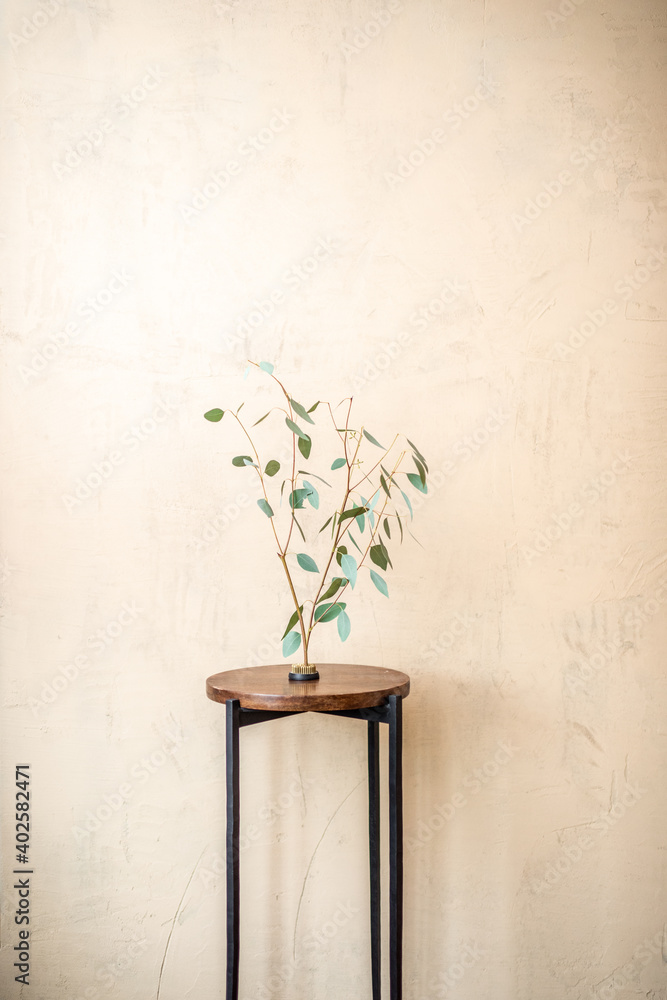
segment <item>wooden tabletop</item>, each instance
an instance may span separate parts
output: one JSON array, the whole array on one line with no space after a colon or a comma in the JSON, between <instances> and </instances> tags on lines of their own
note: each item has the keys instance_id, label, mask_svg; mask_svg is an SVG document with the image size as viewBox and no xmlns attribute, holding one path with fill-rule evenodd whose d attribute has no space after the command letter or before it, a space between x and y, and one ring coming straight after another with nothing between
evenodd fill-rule
<instances>
[{"instance_id":1,"label":"wooden tabletop","mask_svg":"<svg viewBox=\"0 0 667 1000\"><path fill-rule=\"evenodd\" d=\"M290 681L288 675L290 668L288 663L244 668L218 673L208 678L206 684L207 697L219 703L238 698L242 708L279 711L331 711L374 707L383 703L388 696L394 694L406 697L410 689L410 679L404 672L375 666L346 664L316 664L321 678L315 681Z\"/></svg>"}]
</instances>

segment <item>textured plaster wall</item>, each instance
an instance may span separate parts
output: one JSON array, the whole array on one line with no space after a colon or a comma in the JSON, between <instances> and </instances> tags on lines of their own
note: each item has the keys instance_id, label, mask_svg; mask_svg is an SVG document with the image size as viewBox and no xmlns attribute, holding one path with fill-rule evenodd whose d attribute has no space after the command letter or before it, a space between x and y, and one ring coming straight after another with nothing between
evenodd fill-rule
<instances>
[{"instance_id":1,"label":"textured plaster wall","mask_svg":"<svg viewBox=\"0 0 667 1000\"><path fill-rule=\"evenodd\" d=\"M348 644L322 627L315 656L407 669L413 686L405 707L405 998L581 1000L667 997L665 829L665 381L667 374L665 123L667 12L663 0L472 0L228 0L6 0L2 16L2 474L2 1000L211 1000L220 996L224 964L224 712L204 697L204 677L223 668L281 660L275 641L290 609L266 527L245 474L229 464L239 441L201 418L205 409L251 401L259 416L272 395L261 378L241 381L246 357L273 361L297 398L337 400L354 392L357 413L380 439L404 429L430 458L433 482L414 522L419 541L394 550L391 600L357 587ZM348 721L310 716L243 732L241 998L368 997L365 729ZM31 986L15 983L13 765L31 763Z\"/></svg>"}]
</instances>

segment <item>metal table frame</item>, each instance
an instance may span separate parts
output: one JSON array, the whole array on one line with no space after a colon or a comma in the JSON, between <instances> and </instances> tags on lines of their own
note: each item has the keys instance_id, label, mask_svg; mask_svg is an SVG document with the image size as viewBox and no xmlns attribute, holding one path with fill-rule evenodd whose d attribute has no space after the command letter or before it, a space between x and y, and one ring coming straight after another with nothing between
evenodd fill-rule
<instances>
[{"instance_id":1,"label":"metal table frame","mask_svg":"<svg viewBox=\"0 0 667 1000\"><path fill-rule=\"evenodd\" d=\"M390 1000L402 1000L403 858L402 775L402 696L390 694L385 703L375 708L327 711L321 713L367 721L368 732L370 912L372 1000L381 1000L381 879L380 856L380 723L388 723L389 734L389 954ZM275 719L304 714L300 711L276 711L242 708L237 698L225 701L226 713L226 876L227 898L227 945L226 1000L238 1000L240 939L240 857L239 732L241 728Z\"/></svg>"}]
</instances>

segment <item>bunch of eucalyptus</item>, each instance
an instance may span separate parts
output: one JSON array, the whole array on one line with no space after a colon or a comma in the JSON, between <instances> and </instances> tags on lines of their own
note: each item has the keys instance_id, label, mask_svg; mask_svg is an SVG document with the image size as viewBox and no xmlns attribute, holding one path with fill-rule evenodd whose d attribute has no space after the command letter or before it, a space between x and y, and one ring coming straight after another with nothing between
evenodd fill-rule
<instances>
[{"instance_id":1,"label":"bunch of eucalyptus","mask_svg":"<svg viewBox=\"0 0 667 1000\"><path fill-rule=\"evenodd\" d=\"M262 462L251 433L239 415L244 403L235 411L215 408L203 414L209 422L220 422L226 414L239 425L249 444L250 454L236 455L232 460L232 466L249 469L256 478L262 494L256 503L269 522L295 608L282 635L282 654L288 658L303 645L303 666L307 666L311 636L316 626L335 621L341 641L347 640L351 626L346 600L348 588L353 591L363 567L369 570L371 580L381 595L390 596L384 573L392 566L387 545L398 536L403 540L405 519L413 517L412 503L402 486L410 486L426 494L428 465L418 448L406 438L407 449L399 444L401 436L397 434L387 449L364 427L350 427L352 398L347 398L333 408L329 402L317 401L308 408L294 399L274 373L273 364L250 362L274 381L285 399L254 422L251 429L280 413L291 438L285 470L276 457ZM337 473L338 493L342 499L318 530L318 535L329 529L331 542L322 572L309 552L295 551L292 545L308 547L301 519L308 528L303 512L320 510L320 490L312 482L313 478L331 490L336 489L327 480L301 466L310 461L313 448L312 429L318 407L332 421L338 440L340 454L331 462L329 473ZM310 598L301 599L293 578L295 561L299 568L317 578ZM382 453L378 459L367 459L368 445ZM395 495L400 494L406 511L398 511ZM284 476L279 488L272 482L282 469ZM410 471L403 468L408 460ZM342 409L342 417L335 416Z\"/></svg>"}]
</instances>

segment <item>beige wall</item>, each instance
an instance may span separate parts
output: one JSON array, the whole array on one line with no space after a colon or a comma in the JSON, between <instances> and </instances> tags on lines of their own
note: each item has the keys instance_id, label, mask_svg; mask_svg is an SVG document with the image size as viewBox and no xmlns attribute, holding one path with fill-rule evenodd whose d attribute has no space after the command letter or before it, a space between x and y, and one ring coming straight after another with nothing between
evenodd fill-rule
<instances>
[{"instance_id":1,"label":"beige wall","mask_svg":"<svg viewBox=\"0 0 667 1000\"><path fill-rule=\"evenodd\" d=\"M251 397L258 412L270 394L259 378L242 381L245 357L272 360L297 397L338 399L354 391L356 411L378 437L406 430L432 461L432 490L415 518L419 540L396 551L390 603L366 586L355 591L350 640L342 650L332 628L313 641L316 657L405 668L413 679L405 711L405 998L577 1000L667 997L665 869L665 694L664 390L666 373L665 10L663 0L518 2L198 0L8 0L1 32L4 71L2 192L3 346L2 659L3 839L2 996L50 1000L134 1000L220 997L224 959L224 711L204 697L204 678L219 669L282 659L274 641L290 609L264 523L244 474L229 465L237 440L202 419L203 410ZM242 999L369 996L364 729L348 721L310 716L243 732L243 894ZM32 770L32 984L22 992L13 980L13 765L22 761ZM261 324L252 309L278 291L285 295ZM319 245L320 261L312 274L297 270Z\"/></svg>"}]
</instances>

